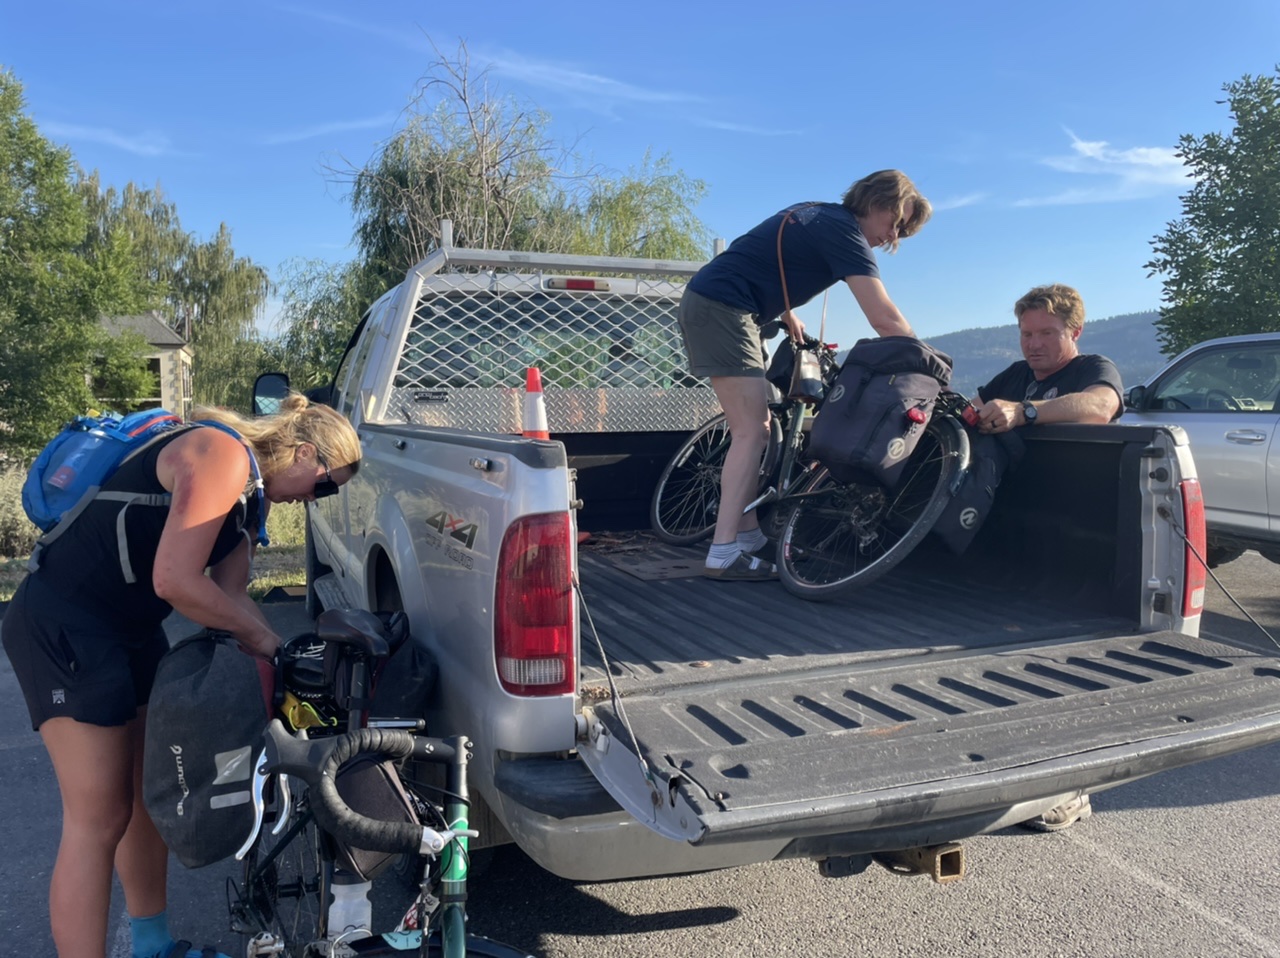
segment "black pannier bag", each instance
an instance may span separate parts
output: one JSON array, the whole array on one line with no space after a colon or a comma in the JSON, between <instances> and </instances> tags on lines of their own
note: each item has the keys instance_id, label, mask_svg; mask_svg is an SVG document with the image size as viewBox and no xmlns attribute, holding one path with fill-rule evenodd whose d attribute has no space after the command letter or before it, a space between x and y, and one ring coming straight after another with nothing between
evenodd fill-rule
<instances>
[{"instance_id":1,"label":"black pannier bag","mask_svg":"<svg viewBox=\"0 0 1280 958\"><path fill-rule=\"evenodd\" d=\"M941 389L950 383L952 358L913 337L892 336L860 340L849 352L819 414L815 419L809 437L809 451L840 483L869 482L892 488L900 480L902 470L924 431Z\"/></svg>"},{"instance_id":2,"label":"black pannier bag","mask_svg":"<svg viewBox=\"0 0 1280 958\"><path fill-rule=\"evenodd\" d=\"M795 362L796 348L790 337L784 337L774 350L766 371L766 380L774 386L782 396L786 396L791 386Z\"/></svg>"},{"instance_id":3,"label":"black pannier bag","mask_svg":"<svg viewBox=\"0 0 1280 958\"><path fill-rule=\"evenodd\" d=\"M232 857L249 835L255 818L250 794L254 765L263 747L262 734L267 725L271 681L269 668L261 671L258 658L245 653L227 633L202 632L176 643L161 660L148 704L144 750L144 803L164 842L186 868L197 868Z\"/></svg>"},{"instance_id":4,"label":"black pannier bag","mask_svg":"<svg viewBox=\"0 0 1280 958\"><path fill-rule=\"evenodd\" d=\"M994 505L998 488L1005 474L1019 464L1025 452L1025 443L1017 433L979 434L969 429L970 453L970 466L955 496L950 499L932 528L932 532L956 555L964 553L982 527Z\"/></svg>"}]
</instances>

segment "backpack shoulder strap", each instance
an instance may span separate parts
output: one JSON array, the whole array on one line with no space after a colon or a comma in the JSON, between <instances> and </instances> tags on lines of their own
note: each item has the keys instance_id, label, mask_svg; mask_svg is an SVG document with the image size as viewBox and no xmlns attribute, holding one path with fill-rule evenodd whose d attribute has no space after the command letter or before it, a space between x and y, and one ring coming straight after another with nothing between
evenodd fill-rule
<instances>
[{"instance_id":1,"label":"backpack shoulder strap","mask_svg":"<svg viewBox=\"0 0 1280 958\"><path fill-rule=\"evenodd\" d=\"M270 544L266 529L266 515L265 486L253 447L234 428L216 420L198 420L194 425L213 427L233 437L242 443L249 458L251 477L253 481L258 508L259 524L257 543L264 547Z\"/></svg>"}]
</instances>

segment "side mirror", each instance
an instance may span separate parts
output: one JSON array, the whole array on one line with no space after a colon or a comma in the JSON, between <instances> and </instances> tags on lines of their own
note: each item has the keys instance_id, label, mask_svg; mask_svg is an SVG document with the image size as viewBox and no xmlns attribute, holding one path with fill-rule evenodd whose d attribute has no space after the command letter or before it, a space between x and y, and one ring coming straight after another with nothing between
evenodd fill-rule
<instances>
[{"instance_id":1,"label":"side mirror","mask_svg":"<svg viewBox=\"0 0 1280 958\"><path fill-rule=\"evenodd\" d=\"M259 376L255 382L253 393L253 412L255 416L271 415L279 412L281 403L289 394L289 377L283 373L267 373Z\"/></svg>"},{"instance_id":2,"label":"side mirror","mask_svg":"<svg viewBox=\"0 0 1280 958\"><path fill-rule=\"evenodd\" d=\"M1138 385L1130 388L1125 397L1125 404L1126 408L1140 411L1144 408L1146 397L1147 387L1144 385Z\"/></svg>"}]
</instances>

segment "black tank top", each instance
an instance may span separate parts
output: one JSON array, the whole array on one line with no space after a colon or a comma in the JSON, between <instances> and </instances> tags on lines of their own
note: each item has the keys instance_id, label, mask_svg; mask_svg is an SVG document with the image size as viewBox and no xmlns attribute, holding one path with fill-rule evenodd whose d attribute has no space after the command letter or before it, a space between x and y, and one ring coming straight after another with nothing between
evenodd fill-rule
<instances>
[{"instance_id":1,"label":"black tank top","mask_svg":"<svg viewBox=\"0 0 1280 958\"><path fill-rule=\"evenodd\" d=\"M152 582L155 555L170 507L130 504L125 515L126 542L136 582L126 583L119 555L117 519L124 506L122 502L95 500L86 508L67 531L44 550L36 573L42 584L82 610L125 628L155 628L173 608L155 593ZM157 494L166 493L155 473L159 453L187 429L161 440L140 455L124 463L103 486L104 490ZM256 535L259 520L256 496L242 497L225 518L205 565L211 567L224 559L246 538Z\"/></svg>"}]
</instances>

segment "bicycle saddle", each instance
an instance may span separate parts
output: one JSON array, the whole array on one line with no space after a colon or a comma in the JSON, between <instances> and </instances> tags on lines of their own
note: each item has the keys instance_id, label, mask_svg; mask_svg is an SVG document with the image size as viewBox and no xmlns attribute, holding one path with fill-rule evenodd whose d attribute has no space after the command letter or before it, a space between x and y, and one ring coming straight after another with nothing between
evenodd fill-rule
<instances>
[{"instance_id":1,"label":"bicycle saddle","mask_svg":"<svg viewBox=\"0 0 1280 958\"><path fill-rule=\"evenodd\" d=\"M374 658L385 658L391 653L386 627L381 619L373 613L363 610L334 610L323 611L316 621L315 633L321 640L341 645L353 646Z\"/></svg>"}]
</instances>

